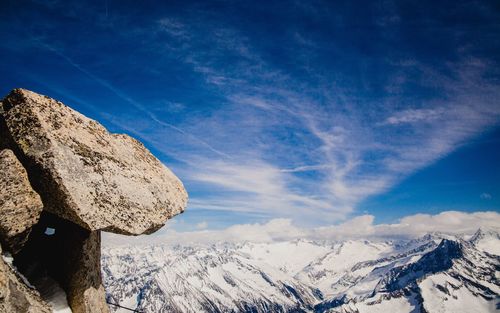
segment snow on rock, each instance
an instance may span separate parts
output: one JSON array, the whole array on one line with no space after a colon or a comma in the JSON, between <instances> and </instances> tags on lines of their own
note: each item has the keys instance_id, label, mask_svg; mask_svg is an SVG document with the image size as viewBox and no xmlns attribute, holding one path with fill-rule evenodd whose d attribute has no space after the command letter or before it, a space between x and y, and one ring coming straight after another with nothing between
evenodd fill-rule
<instances>
[{"instance_id":1,"label":"snow on rock","mask_svg":"<svg viewBox=\"0 0 500 313\"><path fill-rule=\"evenodd\" d=\"M276 268L267 265L265 273L259 266L260 262L250 257L248 253L237 250L225 248L225 253L219 253L218 248L214 247L196 249L179 247L172 250L158 247L146 248L146 254L133 252L129 254L123 250L106 250L103 260L103 271L107 288L114 291L109 293L108 298L118 303L131 305L130 299L134 298L138 300L131 307L145 310L149 312L194 312L211 311L214 307L229 311L257 310L259 312L280 312L297 307L312 308L312 304L318 300L317 290L300 282ZM139 272L142 279L132 278L127 274L116 280L112 279L118 273L123 273ZM118 253L118 262L106 255L109 252ZM122 264L130 264L129 269ZM130 262L123 262L127 258Z\"/></svg>"},{"instance_id":2,"label":"snow on rock","mask_svg":"<svg viewBox=\"0 0 500 313\"><path fill-rule=\"evenodd\" d=\"M43 299L51 306L53 313L73 313L69 305L67 300L67 296L63 289L60 287L58 283L48 277L45 278L46 282L41 287L40 284L38 289L42 295Z\"/></svg>"},{"instance_id":3,"label":"snow on rock","mask_svg":"<svg viewBox=\"0 0 500 313\"><path fill-rule=\"evenodd\" d=\"M269 265L291 275L294 275L300 272L308 264L331 251L331 247L327 245L322 245L311 241L303 240L296 240L288 242L264 243L246 243L240 246L238 250L241 254L249 254L257 263L261 262Z\"/></svg>"},{"instance_id":4,"label":"snow on rock","mask_svg":"<svg viewBox=\"0 0 500 313\"><path fill-rule=\"evenodd\" d=\"M40 296L38 292L25 283L25 278L18 273L17 269L12 264L12 259L2 254L2 249L0 246L0 253L2 256L0 259L0 312L17 312L40 313L48 313L52 310Z\"/></svg>"},{"instance_id":5,"label":"snow on rock","mask_svg":"<svg viewBox=\"0 0 500 313\"><path fill-rule=\"evenodd\" d=\"M500 255L500 245L498 244L500 239L500 235L496 232L492 230L488 231L484 231L480 229L471 237L470 242L474 244L477 249L496 255Z\"/></svg>"},{"instance_id":6,"label":"snow on rock","mask_svg":"<svg viewBox=\"0 0 500 313\"><path fill-rule=\"evenodd\" d=\"M459 280L452 278L445 274L438 274L427 278L420 283L419 282L419 287L422 291L423 305L428 312L443 313L452 312L456 313L491 312L495 312L495 303L492 301L488 301L481 297L477 297L473 292L464 286ZM437 291L445 291L443 292L435 292Z\"/></svg>"},{"instance_id":7,"label":"snow on rock","mask_svg":"<svg viewBox=\"0 0 500 313\"><path fill-rule=\"evenodd\" d=\"M331 312L353 313L374 312L493 312L500 292L499 274L500 258L489 251L492 245L477 246L482 240L462 240L463 236L451 236L435 233L411 241L390 241L374 242L362 240L354 240L342 242L318 242L303 240L268 243L219 244L208 247L184 246L164 246L105 248L103 252L103 274L108 298L117 303L148 312Z\"/></svg>"},{"instance_id":8,"label":"snow on rock","mask_svg":"<svg viewBox=\"0 0 500 313\"><path fill-rule=\"evenodd\" d=\"M317 286L327 297L341 292L348 281L355 280L360 275L366 274L367 269L363 268L357 268L346 277L346 272L355 265L361 262L380 258L393 251L393 247L384 242L378 243L367 241L346 241L334 245L329 251L306 266L298 275L300 279Z\"/></svg>"}]
</instances>

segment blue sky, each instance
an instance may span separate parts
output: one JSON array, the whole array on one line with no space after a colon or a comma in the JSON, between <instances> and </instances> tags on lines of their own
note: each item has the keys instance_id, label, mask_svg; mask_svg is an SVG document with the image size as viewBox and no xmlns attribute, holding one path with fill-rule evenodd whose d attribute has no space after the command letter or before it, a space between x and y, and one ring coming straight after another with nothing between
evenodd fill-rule
<instances>
[{"instance_id":1,"label":"blue sky","mask_svg":"<svg viewBox=\"0 0 500 313\"><path fill-rule=\"evenodd\" d=\"M171 224L177 230L212 229L247 223L264 223L275 218L284 218L304 227L337 224L359 216L373 215L376 223L390 223L416 213L437 214L444 211L499 211L500 207L500 38L500 7L496 1L312 1L199 1L6 1L0 3L0 94L7 94L11 88L23 87L55 98L105 125L110 131L130 134L139 139L183 180L190 195L189 208Z\"/></svg>"}]
</instances>

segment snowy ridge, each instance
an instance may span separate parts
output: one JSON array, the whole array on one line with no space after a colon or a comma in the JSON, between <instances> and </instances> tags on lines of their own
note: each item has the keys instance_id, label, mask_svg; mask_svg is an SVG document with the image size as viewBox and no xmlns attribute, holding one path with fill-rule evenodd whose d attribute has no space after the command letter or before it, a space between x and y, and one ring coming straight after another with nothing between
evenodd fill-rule
<instances>
[{"instance_id":1,"label":"snowy ridge","mask_svg":"<svg viewBox=\"0 0 500 313\"><path fill-rule=\"evenodd\" d=\"M500 256L497 250L500 243L498 232L480 230L467 241L464 236L452 236L435 233L410 241L382 241L350 240L342 242L316 242L307 240L267 243L218 244L209 247L181 246L170 247L162 246L103 248L103 275L109 301L145 312L355 312L495 312L499 302L500 286Z\"/></svg>"}]
</instances>

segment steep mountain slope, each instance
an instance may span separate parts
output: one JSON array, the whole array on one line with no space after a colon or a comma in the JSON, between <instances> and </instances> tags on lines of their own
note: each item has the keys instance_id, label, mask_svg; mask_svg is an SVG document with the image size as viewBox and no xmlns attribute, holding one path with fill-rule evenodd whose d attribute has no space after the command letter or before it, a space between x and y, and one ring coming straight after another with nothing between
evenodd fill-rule
<instances>
[{"instance_id":1,"label":"steep mountain slope","mask_svg":"<svg viewBox=\"0 0 500 313\"><path fill-rule=\"evenodd\" d=\"M333 245L331 250L307 265L298 273L297 278L310 284L316 286L328 297L336 294L344 290L344 286L348 286L357 281L359 275L364 275L366 266L363 266L364 262L390 256L394 250L389 241L379 243L367 241L347 241ZM352 268L356 265L359 265L354 269Z\"/></svg>"},{"instance_id":2,"label":"steep mountain slope","mask_svg":"<svg viewBox=\"0 0 500 313\"><path fill-rule=\"evenodd\" d=\"M156 246L127 248L123 247L107 248L103 250L103 274L109 301L146 312L389 312L495 312L500 292L500 257L495 250L500 243L498 233L493 231L484 232L480 230L468 240L464 240L462 236L450 236L439 234L430 234L414 240L373 242L364 240L353 240L342 242L318 242L303 240L273 243L220 244L209 247Z\"/></svg>"},{"instance_id":3,"label":"steep mountain slope","mask_svg":"<svg viewBox=\"0 0 500 313\"><path fill-rule=\"evenodd\" d=\"M498 277L500 257L481 252L472 243L461 240L453 240L443 239L437 247L424 254L416 261L396 266L392 263L377 267L346 290L335 297L318 304L315 308L317 312L372 312L383 311L388 305L405 306L409 309L401 312L495 312L496 299L500 292L500 284ZM375 281L376 285L372 288Z\"/></svg>"},{"instance_id":4,"label":"steep mountain slope","mask_svg":"<svg viewBox=\"0 0 500 313\"><path fill-rule=\"evenodd\" d=\"M316 289L301 282L272 266L263 267L261 261L233 246L205 248L177 247L171 250L163 247L154 247L139 251L119 250L108 250L103 259L103 270L111 301L125 306L142 309L148 312L229 312L233 311L252 312L279 312L292 311L297 312L310 311L315 303L321 300L321 293Z\"/></svg>"}]
</instances>

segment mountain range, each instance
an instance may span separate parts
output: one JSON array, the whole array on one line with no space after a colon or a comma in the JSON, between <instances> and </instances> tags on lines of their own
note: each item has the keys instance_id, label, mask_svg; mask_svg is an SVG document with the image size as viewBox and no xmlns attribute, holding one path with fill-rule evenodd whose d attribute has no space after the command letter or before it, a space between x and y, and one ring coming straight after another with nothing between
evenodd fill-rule
<instances>
[{"instance_id":1,"label":"mountain range","mask_svg":"<svg viewBox=\"0 0 500 313\"><path fill-rule=\"evenodd\" d=\"M340 312L344 313L383 312L405 313L432 312L494 312L500 310L500 234L493 230L478 230L473 236L432 233L416 239L406 240L361 240L327 241L298 240L266 243L220 243L209 246L193 245L172 246L160 245L123 247L104 247L102 253L102 271L108 302L141 312ZM113 306L115 312L131 312L125 309Z\"/></svg>"}]
</instances>

